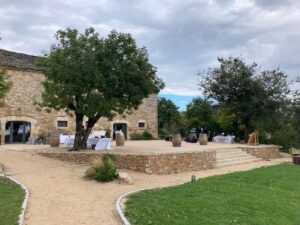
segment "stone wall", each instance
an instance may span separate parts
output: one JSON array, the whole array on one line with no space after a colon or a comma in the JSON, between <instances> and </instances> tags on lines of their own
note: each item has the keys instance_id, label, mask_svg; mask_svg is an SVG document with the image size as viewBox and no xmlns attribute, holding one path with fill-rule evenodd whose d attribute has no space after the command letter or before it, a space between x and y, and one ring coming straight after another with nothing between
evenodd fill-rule
<instances>
[{"instance_id":1,"label":"stone wall","mask_svg":"<svg viewBox=\"0 0 300 225\"><path fill-rule=\"evenodd\" d=\"M4 106L0 109L1 132L1 143L4 143L4 138L5 126L7 121L27 121L31 123L31 136L37 136L42 133L46 134L50 133L55 130L57 130L56 125L56 120L59 115L65 116L63 112L54 112L46 113L46 112L37 110L38 106L37 103L41 102L41 94L43 89L42 84L44 77L41 73L34 71L25 71L8 69L7 72L7 76L8 80L12 82L12 87L10 91L7 95L4 101ZM73 129L72 124L70 124L70 129Z\"/></svg>"},{"instance_id":2,"label":"stone wall","mask_svg":"<svg viewBox=\"0 0 300 225\"><path fill-rule=\"evenodd\" d=\"M213 168L213 167L216 162L216 155L215 151L204 151L200 152L165 154L139 155L135 154L130 155L124 154L114 154L116 157L116 163L117 168L122 169L127 169L132 170L137 172L141 172L149 174L166 174L182 172L195 171L209 169ZM74 152L60 153L39 153L40 155L64 161L68 161L81 164L92 164L93 161L101 156L101 154L89 153Z\"/></svg>"},{"instance_id":3,"label":"stone wall","mask_svg":"<svg viewBox=\"0 0 300 225\"><path fill-rule=\"evenodd\" d=\"M43 89L42 83L44 79L43 74L37 71L11 69L7 69L7 79L12 82L12 87L10 91L7 95L4 102L4 107L1 108L0 115L1 143L4 143L5 127L7 121L25 121L31 123L31 136L34 137L38 136L42 133L46 136L54 131L70 134L74 133L75 129L74 117L69 117L62 111L59 112L53 111L49 113L37 110L38 106L37 103L41 102L41 96ZM157 137L157 96L152 94L149 98L145 99L141 106L131 114L124 117L118 115L113 121L109 121L105 118L100 119L98 123L95 126L94 130L110 129L112 133L113 123L118 122L125 122L128 126L128 137L132 133L147 130ZM68 120L68 128L57 128L57 120ZM138 129L138 121L143 121L147 124L145 129Z\"/></svg>"},{"instance_id":4,"label":"stone wall","mask_svg":"<svg viewBox=\"0 0 300 225\"><path fill-rule=\"evenodd\" d=\"M148 98L144 99L142 103L137 110L134 110L130 113L126 115L119 115L114 118L113 121L109 121L105 118L101 118L95 126L94 130L105 130L109 129L112 133L114 123L126 123L128 128L127 132L128 134L128 139L130 139L130 134L137 133L141 133L147 131L151 133L154 137L158 138L158 121L157 116L158 104L157 95L152 93ZM139 122L145 122L146 125L145 128L139 128L138 125Z\"/></svg>"},{"instance_id":5,"label":"stone wall","mask_svg":"<svg viewBox=\"0 0 300 225\"><path fill-rule=\"evenodd\" d=\"M280 156L279 147L274 145L269 145L271 146L246 146L240 147L242 150L247 152L247 153L257 157L261 158L265 160L273 159L274 158L278 158L282 156Z\"/></svg>"}]
</instances>

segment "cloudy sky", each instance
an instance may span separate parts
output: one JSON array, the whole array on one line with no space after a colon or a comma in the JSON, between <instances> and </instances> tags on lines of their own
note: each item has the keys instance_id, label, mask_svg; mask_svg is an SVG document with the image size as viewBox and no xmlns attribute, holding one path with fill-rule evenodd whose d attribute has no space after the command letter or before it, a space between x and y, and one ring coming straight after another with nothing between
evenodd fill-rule
<instances>
[{"instance_id":1,"label":"cloudy sky","mask_svg":"<svg viewBox=\"0 0 300 225\"><path fill-rule=\"evenodd\" d=\"M217 65L217 57L240 56L250 63L255 61L264 69L270 69L279 67L286 72L293 81L300 73L300 1L293 0L183 0L55 0L0 0L0 47L4 49L31 54L40 55L43 50L49 50L51 43L55 42L53 35L59 29L70 27L81 30L92 25L101 35L105 35L114 28L118 31L131 33L137 41L138 45L147 47L152 65L156 65L158 69L158 74L166 83L166 87L160 94L172 99L183 109L186 103L195 96L201 95L197 86L197 74Z\"/></svg>"}]
</instances>

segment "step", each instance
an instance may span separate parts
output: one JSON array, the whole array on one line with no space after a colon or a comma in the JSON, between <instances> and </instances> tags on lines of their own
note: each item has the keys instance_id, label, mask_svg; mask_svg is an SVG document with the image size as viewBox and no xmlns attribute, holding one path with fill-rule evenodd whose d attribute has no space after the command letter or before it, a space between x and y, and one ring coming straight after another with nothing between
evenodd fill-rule
<instances>
[{"instance_id":1,"label":"step","mask_svg":"<svg viewBox=\"0 0 300 225\"><path fill-rule=\"evenodd\" d=\"M216 158L223 158L236 157L248 155L251 155L243 152L237 152L235 153L229 153L231 154L226 153L226 154L224 153L220 154L216 154Z\"/></svg>"},{"instance_id":2,"label":"step","mask_svg":"<svg viewBox=\"0 0 300 225\"><path fill-rule=\"evenodd\" d=\"M258 159L256 157L248 156L247 155L242 157L236 158L231 158L221 159L217 159L217 163L233 162L236 162L248 160L254 160Z\"/></svg>"},{"instance_id":3,"label":"step","mask_svg":"<svg viewBox=\"0 0 300 225\"><path fill-rule=\"evenodd\" d=\"M262 160L257 158L255 159L248 160L238 161L231 162L221 163L217 163L215 166L215 168L217 168L229 166L244 164L255 162L260 161Z\"/></svg>"},{"instance_id":4,"label":"step","mask_svg":"<svg viewBox=\"0 0 300 225\"><path fill-rule=\"evenodd\" d=\"M244 152L240 149L223 149L219 150L216 150L217 155L219 152L220 154L225 153L241 152Z\"/></svg>"}]
</instances>

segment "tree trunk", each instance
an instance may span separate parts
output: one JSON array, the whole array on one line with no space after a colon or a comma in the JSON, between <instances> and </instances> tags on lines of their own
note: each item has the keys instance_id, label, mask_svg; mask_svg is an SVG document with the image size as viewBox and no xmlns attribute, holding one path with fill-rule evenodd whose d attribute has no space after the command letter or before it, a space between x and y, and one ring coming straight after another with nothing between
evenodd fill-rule
<instances>
[{"instance_id":1,"label":"tree trunk","mask_svg":"<svg viewBox=\"0 0 300 225\"><path fill-rule=\"evenodd\" d=\"M92 129L97 121L99 120L100 116L92 117L94 118L89 118L87 122L87 126L88 127L84 128L83 123L83 117L85 117L81 114L75 114L76 116L76 128L75 139L74 144L72 149L73 151L82 150L87 148L87 142L90 132L91 134Z\"/></svg>"},{"instance_id":2,"label":"tree trunk","mask_svg":"<svg viewBox=\"0 0 300 225\"><path fill-rule=\"evenodd\" d=\"M72 150L77 151L75 150L85 149L83 148L87 146L83 146L82 139L84 133L83 118L84 116L81 114L79 114L75 113L76 119L76 128L74 144Z\"/></svg>"}]
</instances>

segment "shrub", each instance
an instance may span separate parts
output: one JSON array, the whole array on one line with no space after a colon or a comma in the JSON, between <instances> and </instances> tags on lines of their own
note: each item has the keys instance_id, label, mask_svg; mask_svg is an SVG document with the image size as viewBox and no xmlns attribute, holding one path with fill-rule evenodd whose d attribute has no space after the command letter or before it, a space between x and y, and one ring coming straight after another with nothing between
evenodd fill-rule
<instances>
[{"instance_id":1,"label":"shrub","mask_svg":"<svg viewBox=\"0 0 300 225\"><path fill-rule=\"evenodd\" d=\"M139 133L135 133L131 134L131 140L152 140L154 139L153 135L149 132L148 131L145 131L141 134Z\"/></svg>"},{"instance_id":2,"label":"shrub","mask_svg":"<svg viewBox=\"0 0 300 225\"><path fill-rule=\"evenodd\" d=\"M106 182L114 180L118 175L117 170L112 160L108 160L104 162L101 167L97 170L95 178L98 181L102 182Z\"/></svg>"},{"instance_id":3,"label":"shrub","mask_svg":"<svg viewBox=\"0 0 300 225\"><path fill-rule=\"evenodd\" d=\"M169 136L170 132L166 129L163 128L158 130L159 136L160 139L164 140L165 138L165 137Z\"/></svg>"},{"instance_id":4,"label":"shrub","mask_svg":"<svg viewBox=\"0 0 300 225\"><path fill-rule=\"evenodd\" d=\"M93 167L88 168L85 172L85 173L84 177L88 179L95 179L96 175L96 171L97 172L95 168Z\"/></svg>"},{"instance_id":5,"label":"shrub","mask_svg":"<svg viewBox=\"0 0 300 225\"><path fill-rule=\"evenodd\" d=\"M94 162L92 167L88 168L85 172L85 173L84 177L88 179L94 179L101 182L106 182L114 180L118 175L116 167L113 162L116 159L114 155L110 154L104 154L101 159L99 159Z\"/></svg>"},{"instance_id":6,"label":"shrub","mask_svg":"<svg viewBox=\"0 0 300 225\"><path fill-rule=\"evenodd\" d=\"M112 154L106 153L107 154L103 154L102 157L102 161L104 162L110 160L114 162L116 160L116 156Z\"/></svg>"}]
</instances>

